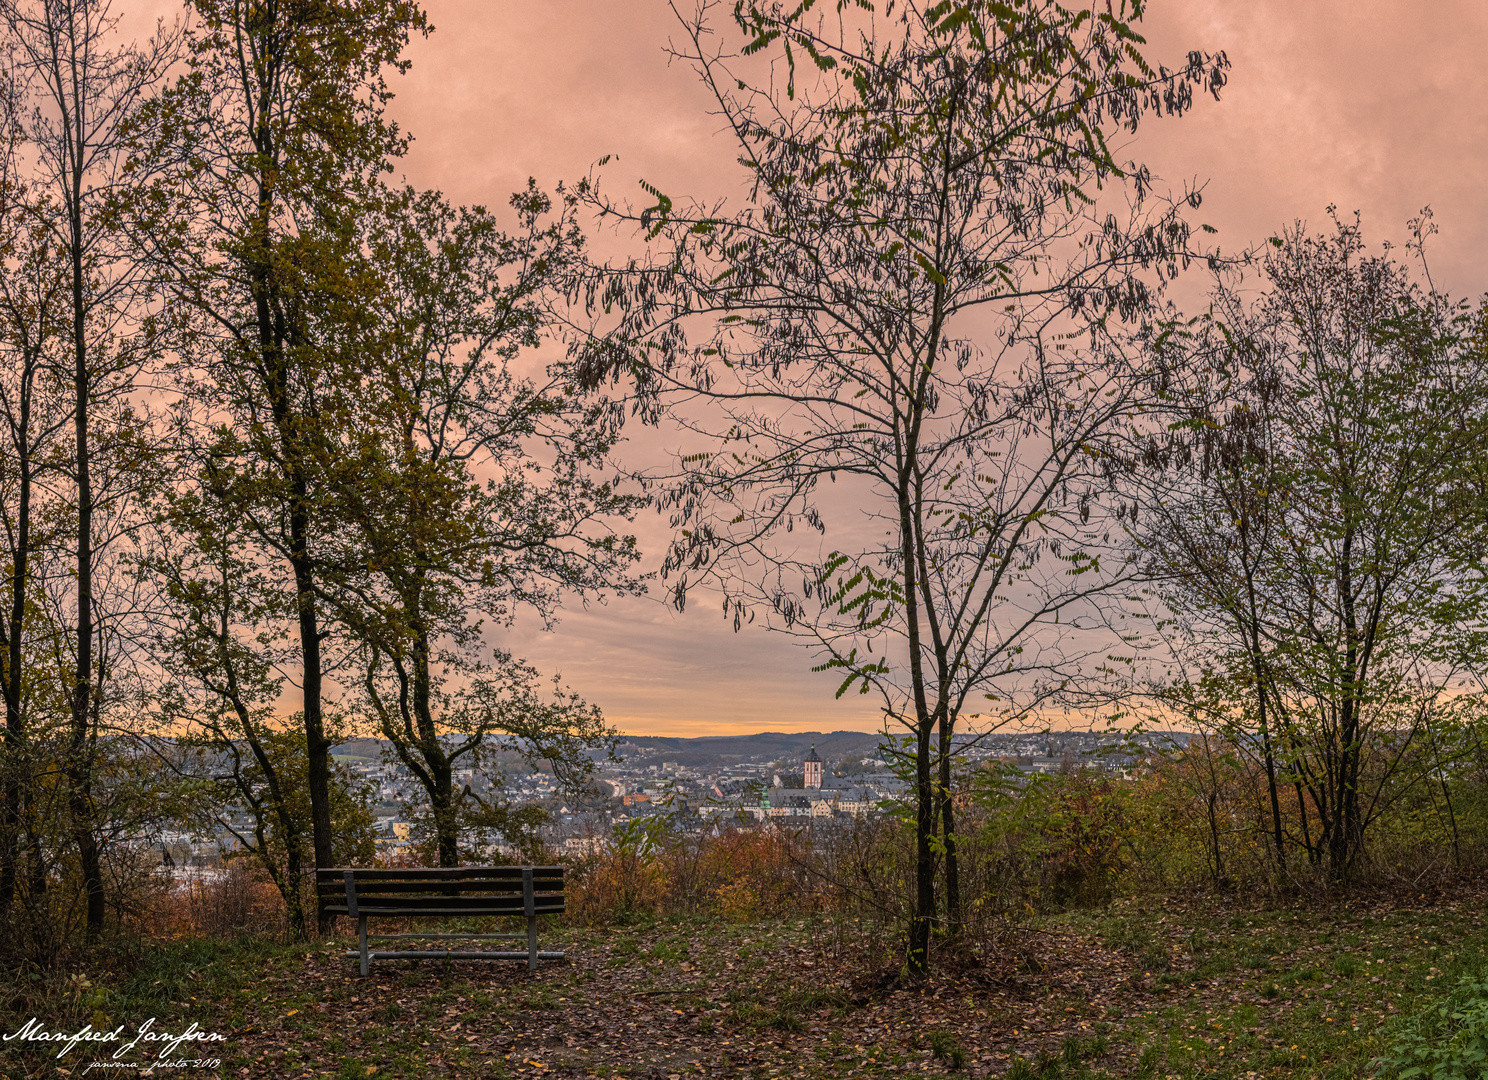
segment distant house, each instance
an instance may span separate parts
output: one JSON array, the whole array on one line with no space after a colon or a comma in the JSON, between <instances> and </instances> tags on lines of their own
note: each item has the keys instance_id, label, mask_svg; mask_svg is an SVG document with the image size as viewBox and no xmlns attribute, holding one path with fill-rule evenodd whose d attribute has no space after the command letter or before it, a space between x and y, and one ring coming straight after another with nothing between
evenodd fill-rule
<instances>
[{"instance_id":1,"label":"distant house","mask_svg":"<svg viewBox=\"0 0 1488 1080\"><path fill-rule=\"evenodd\" d=\"M840 792L836 805L837 812L856 817L863 816L873 812L877 809L877 799L871 790L861 787L853 787Z\"/></svg>"},{"instance_id":2,"label":"distant house","mask_svg":"<svg viewBox=\"0 0 1488 1080\"><path fill-rule=\"evenodd\" d=\"M820 820L841 817L854 818L875 813L882 798L893 795L904 785L890 773L874 778L883 782L869 784L866 777L838 778L826 773L824 763L813 745L803 761L801 787L781 786L777 775L775 785L759 790L756 798L744 798L748 785L727 781L713 784L708 790L710 795L722 799L737 800L731 808L715 806L703 808L703 813L741 812L761 821L804 819Z\"/></svg>"}]
</instances>

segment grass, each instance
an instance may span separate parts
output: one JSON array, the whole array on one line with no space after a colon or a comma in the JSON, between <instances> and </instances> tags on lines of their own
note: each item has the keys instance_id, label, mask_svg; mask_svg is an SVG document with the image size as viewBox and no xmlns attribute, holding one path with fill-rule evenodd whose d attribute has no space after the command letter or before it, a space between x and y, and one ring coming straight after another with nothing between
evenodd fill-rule
<instances>
[{"instance_id":1,"label":"grass","mask_svg":"<svg viewBox=\"0 0 1488 1080\"><path fill-rule=\"evenodd\" d=\"M84 1023L134 1026L147 1017L171 1031L191 1023L230 1036L221 1051L221 1076L378 1078L563 1076L799 1076L811 1080L915 1076L1088 1080L1127 1078L1341 1080L1368 1076L1399 1016L1417 1012L1488 962L1480 898L1454 903L1248 910L1206 903L1161 906L1135 901L1045 919L1029 939L989 965L864 991L856 958L825 953L820 925L797 919L739 925L708 917L642 919L617 929L558 928L545 934L544 947L566 948L572 959L530 975L517 964L382 963L364 980L344 956L345 939L291 947L254 940L180 942L144 949L88 972L0 984L0 1021L9 1033L33 1014L73 1031ZM0 1075L47 1075L54 1063L47 1052L0 1049Z\"/></svg>"},{"instance_id":2,"label":"grass","mask_svg":"<svg viewBox=\"0 0 1488 1080\"><path fill-rule=\"evenodd\" d=\"M1188 985L1161 986L1140 1011L1118 1018L1111 1039L1132 1049L1137 1063L1115 1075L1166 1074L1210 1078L1278 1076L1341 1080L1372 1075L1371 1061L1386 1051L1394 1018L1418 1011L1459 975L1483 970L1488 961L1480 908L1476 902L1428 909L1277 910L1222 914L1200 908L1157 920L1154 936L1188 946L1186 955L1179 951L1176 967L1195 976ZM1104 921L1098 915L1068 917L1071 927L1098 931Z\"/></svg>"}]
</instances>

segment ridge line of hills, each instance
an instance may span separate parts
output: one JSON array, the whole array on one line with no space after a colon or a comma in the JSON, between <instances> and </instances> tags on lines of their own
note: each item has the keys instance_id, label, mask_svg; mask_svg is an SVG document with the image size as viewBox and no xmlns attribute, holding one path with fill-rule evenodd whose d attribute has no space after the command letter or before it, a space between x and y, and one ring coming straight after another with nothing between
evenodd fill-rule
<instances>
[{"instance_id":1,"label":"ridge line of hills","mask_svg":"<svg viewBox=\"0 0 1488 1080\"><path fill-rule=\"evenodd\" d=\"M617 757L634 764L671 762L680 767L713 767L756 762L794 762L803 760L813 746L820 757L831 764L850 758L878 758L884 737L881 733L838 730L794 732L764 731L745 734L682 736L622 734L617 738ZM982 744L984 754L1057 754L1069 751L1090 753L1100 746L1120 741L1117 735L1098 731L1016 732L992 733ZM370 758L379 757L380 739L357 738L338 745L335 756ZM1148 738L1185 742L1187 737L1175 732L1150 732ZM957 742L973 737L961 734Z\"/></svg>"}]
</instances>

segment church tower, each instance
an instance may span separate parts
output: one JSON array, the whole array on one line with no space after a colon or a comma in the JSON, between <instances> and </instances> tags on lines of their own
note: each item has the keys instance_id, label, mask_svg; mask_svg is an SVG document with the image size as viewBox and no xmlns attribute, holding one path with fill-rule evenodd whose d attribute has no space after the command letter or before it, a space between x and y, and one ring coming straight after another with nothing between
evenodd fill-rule
<instances>
[{"instance_id":1,"label":"church tower","mask_svg":"<svg viewBox=\"0 0 1488 1080\"><path fill-rule=\"evenodd\" d=\"M817 755L813 743L804 763L804 787L808 789L821 789L823 782L823 760Z\"/></svg>"}]
</instances>

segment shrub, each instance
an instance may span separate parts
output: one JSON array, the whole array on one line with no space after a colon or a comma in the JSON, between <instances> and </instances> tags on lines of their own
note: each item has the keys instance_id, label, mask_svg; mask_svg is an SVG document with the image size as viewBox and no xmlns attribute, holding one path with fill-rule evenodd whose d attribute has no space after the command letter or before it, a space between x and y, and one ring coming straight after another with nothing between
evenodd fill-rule
<instances>
[{"instance_id":1,"label":"shrub","mask_svg":"<svg viewBox=\"0 0 1488 1080\"><path fill-rule=\"evenodd\" d=\"M777 828L727 828L716 835L686 836L671 832L664 816L633 819L620 825L602 850L573 864L568 909L583 922L625 921L641 912L715 912L736 923L810 909L818 903L817 887L803 867L811 846L801 837Z\"/></svg>"},{"instance_id":2,"label":"shrub","mask_svg":"<svg viewBox=\"0 0 1488 1080\"><path fill-rule=\"evenodd\" d=\"M714 905L724 917L736 922L748 922L765 913L778 914L799 909L811 894L808 884L799 878L798 867L793 858L794 837L777 830L767 831L732 829L700 844L696 860L693 899L698 908Z\"/></svg>"},{"instance_id":3,"label":"shrub","mask_svg":"<svg viewBox=\"0 0 1488 1080\"><path fill-rule=\"evenodd\" d=\"M661 818L635 818L620 825L602 850L575 863L571 880L567 886L567 907L572 917L587 923L627 921L640 911L658 911L669 889L664 861L665 823Z\"/></svg>"},{"instance_id":4,"label":"shrub","mask_svg":"<svg viewBox=\"0 0 1488 1080\"><path fill-rule=\"evenodd\" d=\"M985 816L983 840L1007 849L1009 867L1019 874L1028 890L1037 890L1057 904L1102 902L1110 898L1117 878L1128 865L1131 834L1128 790L1113 778L1085 768L1067 770L1058 774L1025 776L1008 766L985 769L975 779L975 800Z\"/></svg>"},{"instance_id":5,"label":"shrub","mask_svg":"<svg viewBox=\"0 0 1488 1080\"><path fill-rule=\"evenodd\" d=\"M1488 1077L1488 976L1463 978L1444 1000L1426 1011L1399 1024L1390 1050L1376 1062L1380 1074L1395 1080L1483 1080Z\"/></svg>"},{"instance_id":6,"label":"shrub","mask_svg":"<svg viewBox=\"0 0 1488 1080\"><path fill-rule=\"evenodd\" d=\"M235 859L218 868L183 870L161 877L166 886L156 894L155 901L141 919L141 928L152 937L169 940L193 937L229 937L243 933L275 935L284 932L286 914L283 898L265 870L246 859Z\"/></svg>"}]
</instances>

